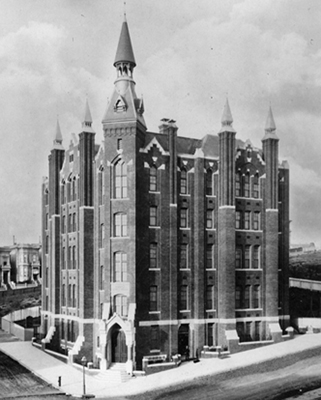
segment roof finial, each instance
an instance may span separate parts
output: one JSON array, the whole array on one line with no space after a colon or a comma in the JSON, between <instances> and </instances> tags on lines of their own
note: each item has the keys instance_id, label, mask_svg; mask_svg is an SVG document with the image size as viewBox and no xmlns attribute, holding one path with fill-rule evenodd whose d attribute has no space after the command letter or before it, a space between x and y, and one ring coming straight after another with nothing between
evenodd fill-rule
<instances>
[{"instance_id":1,"label":"roof finial","mask_svg":"<svg viewBox=\"0 0 321 400\"><path fill-rule=\"evenodd\" d=\"M126 16L126 1L124 1L124 21L127 21Z\"/></svg>"}]
</instances>

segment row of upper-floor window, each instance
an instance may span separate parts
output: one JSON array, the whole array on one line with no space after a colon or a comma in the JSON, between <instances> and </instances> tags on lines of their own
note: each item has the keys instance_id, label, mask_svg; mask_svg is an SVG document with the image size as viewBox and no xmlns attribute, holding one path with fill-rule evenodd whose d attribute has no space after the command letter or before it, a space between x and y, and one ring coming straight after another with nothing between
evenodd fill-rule
<instances>
[{"instance_id":1,"label":"row of upper-floor window","mask_svg":"<svg viewBox=\"0 0 321 400\"><path fill-rule=\"evenodd\" d=\"M187 244L180 244L178 247L178 263L179 269L190 269L191 267L189 251L190 246ZM160 262L159 248L158 243L150 243L149 260L149 269L156 269L160 268L161 263ZM214 244L207 244L205 251L206 251L205 266L206 269L215 269Z\"/></svg>"},{"instance_id":2,"label":"row of upper-floor window","mask_svg":"<svg viewBox=\"0 0 321 400\"><path fill-rule=\"evenodd\" d=\"M67 269L65 268L72 269L76 269L77 267L77 255L76 246L74 245L72 246L68 246L67 248L64 246L62 247L61 260L62 265L61 266L62 269Z\"/></svg>"},{"instance_id":3,"label":"row of upper-floor window","mask_svg":"<svg viewBox=\"0 0 321 400\"><path fill-rule=\"evenodd\" d=\"M235 290L235 309L254 309L261 308L261 286L259 285L245 285L247 286L236 285Z\"/></svg>"},{"instance_id":4,"label":"row of upper-floor window","mask_svg":"<svg viewBox=\"0 0 321 400\"><path fill-rule=\"evenodd\" d=\"M73 308L77 307L77 297L76 292L77 294L77 289L76 284L64 284L62 285L61 300L61 304L64 308L65 306L69 307L73 307Z\"/></svg>"},{"instance_id":5,"label":"row of upper-floor window","mask_svg":"<svg viewBox=\"0 0 321 400\"><path fill-rule=\"evenodd\" d=\"M262 268L261 263L261 246L259 245L246 245L242 246L238 245L236 246L235 257L235 268L238 269L260 269Z\"/></svg>"},{"instance_id":6,"label":"row of upper-floor window","mask_svg":"<svg viewBox=\"0 0 321 400\"><path fill-rule=\"evenodd\" d=\"M260 198L259 174L250 177L250 173L242 174L237 172L235 176L235 195L238 197L247 197ZM118 159L116 163L113 166L113 184L112 186L113 190L112 197L117 199L128 198L128 178L127 165L122 159ZM77 200L78 184L78 178L75 177L61 184L61 204L68 202ZM149 170L149 191L154 192L160 191L160 184L158 170L156 166L152 165ZM190 194L189 175L186 169L182 168L179 172L179 193L185 195ZM205 174L205 194L210 196L214 195L216 191L214 181L215 174L212 169L208 169ZM98 174L98 203L102 204L104 189L104 183L103 172L101 169ZM45 192L45 201L47 205L49 200L48 193L48 189Z\"/></svg>"},{"instance_id":7,"label":"row of upper-floor window","mask_svg":"<svg viewBox=\"0 0 321 400\"><path fill-rule=\"evenodd\" d=\"M242 211L236 210L235 215L235 228L237 229L252 230L261 230L261 213L257 211L253 212L254 211Z\"/></svg>"},{"instance_id":8,"label":"row of upper-floor window","mask_svg":"<svg viewBox=\"0 0 321 400\"><path fill-rule=\"evenodd\" d=\"M67 215L69 216L68 217L65 215L62 216L61 223L61 231L62 233L71 232L76 232L77 230L77 214L75 213L71 213ZM67 222L68 220L68 224Z\"/></svg>"},{"instance_id":9,"label":"row of upper-floor window","mask_svg":"<svg viewBox=\"0 0 321 400\"><path fill-rule=\"evenodd\" d=\"M178 303L178 311L190 311L191 305L191 300L190 298L191 294L190 285L184 284L178 287L177 299ZM158 285L151 285L149 291L149 312L159 312L161 307L161 294ZM214 310L214 285L206 285L205 292L205 310Z\"/></svg>"}]
</instances>

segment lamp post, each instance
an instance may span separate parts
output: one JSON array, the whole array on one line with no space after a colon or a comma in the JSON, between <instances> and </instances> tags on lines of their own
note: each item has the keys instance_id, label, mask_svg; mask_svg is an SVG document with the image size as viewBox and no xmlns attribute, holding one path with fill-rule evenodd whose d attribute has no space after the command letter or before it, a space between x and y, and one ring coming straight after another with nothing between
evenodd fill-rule
<instances>
[{"instance_id":1,"label":"lamp post","mask_svg":"<svg viewBox=\"0 0 321 400\"><path fill-rule=\"evenodd\" d=\"M85 377L85 365L87 364L87 360L85 356L83 356L81 360L81 362L83 366L83 396L81 397L86 398L86 394Z\"/></svg>"}]
</instances>

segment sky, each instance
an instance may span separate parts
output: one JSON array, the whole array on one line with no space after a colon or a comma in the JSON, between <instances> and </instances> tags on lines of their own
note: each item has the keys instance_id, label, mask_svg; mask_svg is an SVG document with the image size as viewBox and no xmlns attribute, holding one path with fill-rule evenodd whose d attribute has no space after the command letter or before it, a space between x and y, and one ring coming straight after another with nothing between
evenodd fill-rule
<instances>
[{"instance_id":1,"label":"sky","mask_svg":"<svg viewBox=\"0 0 321 400\"><path fill-rule=\"evenodd\" d=\"M0 0L0 189L0 246L12 244L13 236L17 242L38 243L41 232L41 185L43 177L48 174L48 158L52 145L58 117L64 141L63 146L68 148L72 133L80 134L87 97L90 105L97 143L101 143L103 136L101 122L117 76L113 64L125 9L137 66L134 72L137 96L144 96L145 118L148 130L158 132L159 121L165 117L176 120L180 136L200 138L219 132L224 104L228 95L237 137L244 141L251 140L253 146L261 148L268 108L271 104L277 129L280 161L287 160L290 166L290 198L291 242L295 244L313 242L321 248L321 24L321 2L315 0L126 0L126 8L122 0Z\"/></svg>"}]
</instances>

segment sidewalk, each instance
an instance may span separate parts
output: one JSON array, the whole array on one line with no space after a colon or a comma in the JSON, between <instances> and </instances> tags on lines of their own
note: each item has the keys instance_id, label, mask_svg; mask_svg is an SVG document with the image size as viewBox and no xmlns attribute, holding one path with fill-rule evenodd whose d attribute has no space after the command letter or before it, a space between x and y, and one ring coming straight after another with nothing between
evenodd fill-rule
<instances>
[{"instance_id":1,"label":"sidewalk","mask_svg":"<svg viewBox=\"0 0 321 400\"><path fill-rule=\"evenodd\" d=\"M307 334L298 336L292 340L236 354L226 359L206 359L196 363L191 362L183 364L178 368L147 376L133 378L129 381L116 386L103 379L103 373L93 370L86 374L86 393L94 394L96 398L101 397L127 396L141 393L187 382L199 377L218 374L272 360L314 349L320 349L321 343L321 334ZM62 384L60 388L63 392L77 396L81 396L83 392L83 378L82 371L60 361L35 347L29 342L12 342L0 343L0 350L33 372L38 376L58 389L58 377L61 376Z\"/></svg>"}]
</instances>

